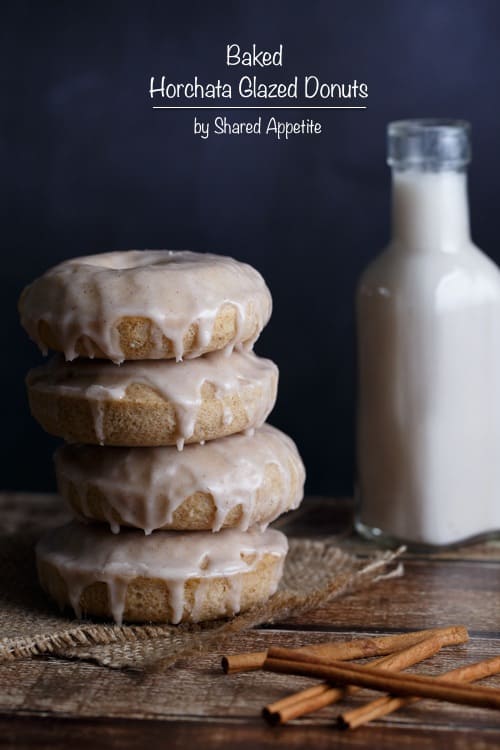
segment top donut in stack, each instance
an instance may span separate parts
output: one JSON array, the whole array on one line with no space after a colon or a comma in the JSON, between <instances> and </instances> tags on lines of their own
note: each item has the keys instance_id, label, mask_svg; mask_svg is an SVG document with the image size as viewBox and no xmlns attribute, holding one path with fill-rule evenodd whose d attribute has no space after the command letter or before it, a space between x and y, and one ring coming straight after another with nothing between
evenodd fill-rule
<instances>
[{"instance_id":1,"label":"top donut in stack","mask_svg":"<svg viewBox=\"0 0 500 750\"><path fill-rule=\"evenodd\" d=\"M64 353L66 361L73 361L77 356L107 359L118 365L125 360L172 359L194 358L206 353L225 349L230 351L236 346L250 350L270 317L272 309L271 295L262 277L253 267L228 257L187 251L145 250L139 251L112 252L67 260L47 272L23 290L19 304L22 326L45 354L49 348Z\"/></svg>"}]
</instances>

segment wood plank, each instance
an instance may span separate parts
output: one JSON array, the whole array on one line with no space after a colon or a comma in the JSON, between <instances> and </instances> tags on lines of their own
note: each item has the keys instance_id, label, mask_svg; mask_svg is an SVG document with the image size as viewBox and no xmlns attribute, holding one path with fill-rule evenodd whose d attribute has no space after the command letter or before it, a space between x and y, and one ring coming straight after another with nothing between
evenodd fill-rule
<instances>
[{"instance_id":1,"label":"wood plank","mask_svg":"<svg viewBox=\"0 0 500 750\"><path fill-rule=\"evenodd\" d=\"M312 629L342 627L363 628L368 620L371 627L401 630L423 629L457 623L465 624L471 631L498 633L500 629L500 563L494 562L456 561L407 559L405 563L405 573L403 577L380 582L371 588L345 596L303 617L292 618L283 625L302 628L306 625Z\"/></svg>"},{"instance_id":2,"label":"wood plank","mask_svg":"<svg viewBox=\"0 0 500 750\"><path fill-rule=\"evenodd\" d=\"M184 749L194 744L206 750L233 750L236 744L242 750L273 750L277 747L294 749L305 748L319 750L330 750L332 746L341 750L393 750L396 746L402 750L461 750L472 747L476 750L498 750L500 734L495 730L484 730L463 734L444 727L429 730L416 726L386 728L374 725L350 732L307 726L290 726L270 728L253 721L243 726L225 721L214 724L185 721L166 722L158 721L143 722L131 720L104 722L78 720L58 720L26 717L13 719L0 717L0 748L36 748L40 750L87 750L91 747L95 750L145 750Z\"/></svg>"}]
</instances>

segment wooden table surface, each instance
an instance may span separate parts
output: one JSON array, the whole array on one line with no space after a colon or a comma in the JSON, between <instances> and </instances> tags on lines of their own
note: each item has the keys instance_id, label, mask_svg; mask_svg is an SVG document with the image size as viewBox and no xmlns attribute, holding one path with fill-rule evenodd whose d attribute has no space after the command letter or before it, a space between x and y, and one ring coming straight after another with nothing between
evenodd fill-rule
<instances>
[{"instance_id":1,"label":"wooden table surface","mask_svg":"<svg viewBox=\"0 0 500 750\"><path fill-rule=\"evenodd\" d=\"M144 674L112 670L89 663L51 658L25 660L0 664L0 747L70 748L180 748L196 743L199 748L256 748L279 747L302 748L363 748L374 750L389 748L450 748L500 748L500 713L427 700L352 732L338 730L334 719L344 705L332 706L282 727L271 728L259 717L262 706L315 681L304 678L258 672L227 676L220 671L220 652L162 671ZM417 670L437 673L465 663L500 654L500 541L492 541L436 555L405 555L405 577L380 582L368 590L345 597L303 617L239 635L228 651L256 650L270 644L295 645L372 634L383 634L462 623L469 628L471 640L464 645L446 649ZM361 555L371 554L373 547L349 533L351 505L347 502L316 498L308 500L283 528L287 533L317 537L334 534L343 548ZM352 706L367 700L368 693L349 699ZM492 677L481 684L500 687L500 677Z\"/></svg>"}]
</instances>

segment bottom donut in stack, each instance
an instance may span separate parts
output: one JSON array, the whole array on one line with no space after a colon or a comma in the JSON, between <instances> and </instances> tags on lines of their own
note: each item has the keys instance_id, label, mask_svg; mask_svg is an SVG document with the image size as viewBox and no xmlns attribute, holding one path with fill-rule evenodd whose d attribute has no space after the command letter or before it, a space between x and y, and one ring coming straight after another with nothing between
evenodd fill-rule
<instances>
[{"instance_id":1,"label":"bottom donut in stack","mask_svg":"<svg viewBox=\"0 0 500 750\"><path fill-rule=\"evenodd\" d=\"M47 593L63 607L70 604L79 618L86 614L113 618L118 625L125 620L131 622L200 622L232 615L265 601L277 590L288 546L285 535L275 530L241 532L232 528L218 533L158 531L148 537L138 530L124 530L118 535L112 535L105 527L72 522L47 533L37 544L37 564L40 583Z\"/></svg>"},{"instance_id":2,"label":"bottom donut in stack","mask_svg":"<svg viewBox=\"0 0 500 750\"><path fill-rule=\"evenodd\" d=\"M267 424L257 429L198 445L186 445L182 453L172 446L149 448L124 448L66 444L57 450L55 461L59 490L79 519L93 524L71 523L44 536L37 547L38 573L44 590L61 605L71 605L77 616L88 615L112 617L116 622L129 621L172 622L203 621L235 614L267 600L278 587L287 550L286 536L266 526L284 512L296 508L302 500L305 470L293 440L277 429ZM108 522L114 534L96 522Z\"/></svg>"}]
</instances>

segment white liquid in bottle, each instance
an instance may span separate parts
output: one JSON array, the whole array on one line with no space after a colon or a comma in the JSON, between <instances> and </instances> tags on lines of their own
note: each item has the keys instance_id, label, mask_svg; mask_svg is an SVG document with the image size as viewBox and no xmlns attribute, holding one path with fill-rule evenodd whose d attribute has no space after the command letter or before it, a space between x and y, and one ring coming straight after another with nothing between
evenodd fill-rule
<instances>
[{"instance_id":1,"label":"white liquid in bottle","mask_svg":"<svg viewBox=\"0 0 500 750\"><path fill-rule=\"evenodd\" d=\"M370 265L361 278L357 298L359 356L358 458L360 509L357 526L362 534L384 540L400 540L419 545L446 546L500 529L500 271L494 263L470 242L465 166L469 159L469 137L467 124L436 121L405 121L389 125L389 162L393 168L393 238L388 248Z\"/></svg>"}]
</instances>

